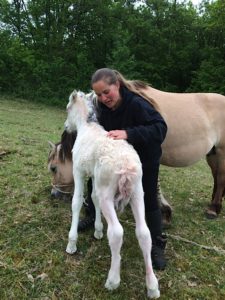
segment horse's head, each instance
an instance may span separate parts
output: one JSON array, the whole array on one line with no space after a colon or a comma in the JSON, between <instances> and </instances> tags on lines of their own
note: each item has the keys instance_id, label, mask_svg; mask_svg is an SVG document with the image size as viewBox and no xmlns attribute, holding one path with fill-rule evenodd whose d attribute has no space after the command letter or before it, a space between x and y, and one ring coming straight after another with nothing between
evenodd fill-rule
<instances>
[{"instance_id":1,"label":"horse's head","mask_svg":"<svg viewBox=\"0 0 225 300\"><path fill-rule=\"evenodd\" d=\"M51 196L58 198L69 198L73 195L74 187L74 183L72 169L73 165L72 164L72 156L71 152L76 137L76 133L74 132L70 134L64 131L61 138L61 142L55 144L51 142L49 142L51 149L49 153L48 160L48 169L52 175L52 185Z\"/></svg>"},{"instance_id":2,"label":"horse's head","mask_svg":"<svg viewBox=\"0 0 225 300\"><path fill-rule=\"evenodd\" d=\"M82 92L74 90L70 95L69 97L69 101L67 105L67 119L65 123L65 128L69 133L77 129L77 127L81 124L83 120L87 120L89 112L88 107L85 100L86 100L85 94Z\"/></svg>"},{"instance_id":3,"label":"horse's head","mask_svg":"<svg viewBox=\"0 0 225 300\"><path fill-rule=\"evenodd\" d=\"M96 107L95 102L96 96L94 92L92 92L88 94L84 94L83 92L74 90L69 97L69 101L67 105L67 119L65 123L65 128L67 132L71 132L75 130L80 123L84 121L93 122L91 121L97 122L96 113Z\"/></svg>"}]
</instances>

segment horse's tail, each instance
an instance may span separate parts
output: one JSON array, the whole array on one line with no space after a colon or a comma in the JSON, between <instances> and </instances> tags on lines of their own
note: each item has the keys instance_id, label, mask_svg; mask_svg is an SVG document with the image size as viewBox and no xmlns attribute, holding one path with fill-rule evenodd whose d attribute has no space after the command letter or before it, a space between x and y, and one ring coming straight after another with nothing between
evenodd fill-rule
<instances>
[{"instance_id":1,"label":"horse's tail","mask_svg":"<svg viewBox=\"0 0 225 300\"><path fill-rule=\"evenodd\" d=\"M138 171L136 166L132 166L122 170L116 173L119 174L118 187L118 192L115 198L115 206L121 213L129 202L136 182L138 177Z\"/></svg>"}]
</instances>

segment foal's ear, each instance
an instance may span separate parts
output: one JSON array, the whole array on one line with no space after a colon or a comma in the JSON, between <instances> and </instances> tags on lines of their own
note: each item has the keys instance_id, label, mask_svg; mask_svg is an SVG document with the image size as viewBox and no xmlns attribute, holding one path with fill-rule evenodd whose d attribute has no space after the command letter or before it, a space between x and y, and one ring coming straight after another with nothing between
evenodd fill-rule
<instances>
[{"instance_id":1,"label":"foal's ear","mask_svg":"<svg viewBox=\"0 0 225 300\"><path fill-rule=\"evenodd\" d=\"M54 150L56 146L55 145L55 144L50 141L48 141L49 145L52 151L53 150Z\"/></svg>"}]
</instances>

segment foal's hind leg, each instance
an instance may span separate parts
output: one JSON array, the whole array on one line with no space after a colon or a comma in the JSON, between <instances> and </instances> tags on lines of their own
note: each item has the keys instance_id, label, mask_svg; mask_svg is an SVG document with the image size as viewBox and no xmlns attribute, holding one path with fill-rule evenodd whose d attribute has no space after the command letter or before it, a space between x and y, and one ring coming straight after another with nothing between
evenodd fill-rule
<instances>
[{"instance_id":1,"label":"foal's hind leg","mask_svg":"<svg viewBox=\"0 0 225 300\"><path fill-rule=\"evenodd\" d=\"M107 222L108 227L107 231L107 235L111 251L111 266L109 271L107 280L105 286L108 290L112 290L117 288L120 283L120 263L121 259L120 252L122 244L123 238L123 229L117 217L114 206L114 200L113 193L108 189L101 189L101 194L99 203L100 203L101 210Z\"/></svg>"},{"instance_id":2,"label":"foal's hind leg","mask_svg":"<svg viewBox=\"0 0 225 300\"><path fill-rule=\"evenodd\" d=\"M207 156L207 161L211 169L214 181L214 185L213 190L211 203L208 208L206 212L207 217L213 219L211 218L216 218L217 216L220 212L222 208L222 197L224 196L225 188L225 149L216 149L211 153Z\"/></svg>"},{"instance_id":3,"label":"foal's hind leg","mask_svg":"<svg viewBox=\"0 0 225 300\"><path fill-rule=\"evenodd\" d=\"M131 202L131 206L135 220L136 224L136 235L139 242L140 247L143 253L146 269L146 284L149 298L160 298L160 293L158 285L158 281L154 273L152 265L151 256L151 251L152 243L149 229L148 228L145 219L144 199L143 190L141 182L135 186L135 191L132 196Z\"/></svg>"},{"instance_id":4,"label":"foal's hind leg","mask_svg":"<svg viewBox=\"0 0 225 300\"><path fill-rule=\"evenodd\" d=\"M92 199L95 206L95 228L94 237L97 239L101 239L103 236L103 225L101 219L101 213L99 203L99 201L96 195L96 190L94 180L94 178L92 178L92 188L93 186L92 193Z\"/></svg>"}]
</instances>

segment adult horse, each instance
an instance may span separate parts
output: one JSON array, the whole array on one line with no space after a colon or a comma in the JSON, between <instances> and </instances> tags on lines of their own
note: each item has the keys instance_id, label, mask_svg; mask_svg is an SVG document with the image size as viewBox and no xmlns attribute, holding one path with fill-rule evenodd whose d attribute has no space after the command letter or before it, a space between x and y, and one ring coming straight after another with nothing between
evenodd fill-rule
<instances>
[{"instance_id":1,"label":"adult horse","mask_svg":"<svg viewBox=\"0 0 225 300\"><path fill-rule=\"evenodd\" d=\"M70 133L64 131L61 136L61 141L56 143L48 142L51 148L48 157L48 169L52 175L52 183L51 196L55 198L62 198L67 199L67 198L71 199L74 191L74 181L72 171L73 166L72 163L72 150L76 137L76 132Z\"/></svg>"},{"instance_id":2,"label":"adult horse","mask_svg":"<svg viewBox=\"0 0 225 300\"><path fill-rule=\"evenodd\" d=\"M215 218L220 213L222 206L222 198L225 193L225 97L221 95L212 93L176 93L164 92L150 87L140 90L140 94L145 95L152 98L157 105L160 112L164 118L168 126L168 130L167 135L162 145L162 151L161 164L172 167L185 167L193 164L205 157L211 169L214 180L214 185L212 195L211 203L207 209L206 213L209 218ZM165 207L167 211L172 212L168 203ZM87 96L91 98L97 98L93 93Z\"/></svg>"},{"instance_id":3,"label":"adult horse","mask_svg":"<svg viewBox=\"0 0 225 300\"><path fill-rule=\"evenodd\" d=\"M220 213L222 206L222 198L225 193L225 97L221 95L213 93L173 93L165 92L149 87L141 91L144 95L148 95L155 101L168 126L167 136L162 145L162 151L161 164L172 167L184 167L192 165L204 157L206 157L208 165L210 166L214 180L214 185L212 195L211 203L207 209L206 213L209 218L214 218Z\"/></svg>"}]
</instances>

